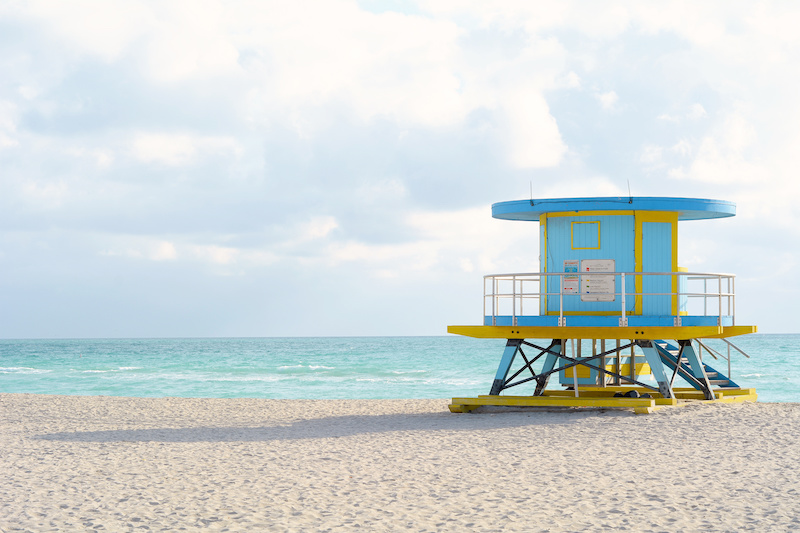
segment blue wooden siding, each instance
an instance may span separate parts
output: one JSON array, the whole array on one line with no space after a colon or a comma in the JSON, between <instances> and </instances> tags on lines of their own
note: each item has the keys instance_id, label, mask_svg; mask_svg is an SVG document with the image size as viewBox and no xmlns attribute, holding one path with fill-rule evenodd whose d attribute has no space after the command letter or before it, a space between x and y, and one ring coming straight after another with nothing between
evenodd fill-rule
<instances>
[{"instance_id":1,"label":"blue wooden siding","mask_svg":"<svg viewBox=\"0 0 800 533\"><path fill-rule=\"evenodd\" d=\"M672 272L672 223L644 222L642 226L642 272ZM670 296L643 296L642 315L671 315L672 309ZM671 293L673 288L670 276L643 276L642 293Z\"/></svg>"},{"instance_id":2,"label":"blue wooden siding","mask_svg":"<svg viewBox=\"0 0 800 533\"><path fill-rule=\"evenodd\" d=\"M635 268L635 223L633 215L598 216L547 217L546 238L542 238L540 247L541 259L548 272L564 272L564 260L607 259L614 259L616 272L633 272ZM597 222L600 226L600 240L598 249L572 249L572 222ZM564 297L564 311L571 312L590 311L588 312L621 311L621 301L618 295L613 302L582 302L579 295ZM558 297L550 297L547 302L547 312L557 312L559 308ZM558 280L554 278L548 281L548 293L558 293ZM634 293L634 279L627 279L626 284L627 292ZM629 312L634 311L635 301L631 296L626 302ZM620 279L616 284L616 291L620 293ZM576 226L591 226L588 224L577 224Z\"/></svg>"}]
</instances>

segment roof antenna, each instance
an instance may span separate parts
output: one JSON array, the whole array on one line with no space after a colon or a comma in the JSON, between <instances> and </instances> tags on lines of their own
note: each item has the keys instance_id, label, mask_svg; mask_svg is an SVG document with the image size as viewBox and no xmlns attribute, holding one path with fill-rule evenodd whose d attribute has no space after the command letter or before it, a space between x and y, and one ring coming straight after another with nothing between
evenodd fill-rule
<instances>
[{"instance_id":1,"label":"roof antenna","mask_svg":"<svg viewBox=\"0 0 800 533\"><path fill-rule=\"evenodd\" d=\"M534 204L532 190L532 180L530 180L530 205L533 206Z\"/></svg>"},{"instance_id":2,"label":"roof antenna","mask_svg":"<svg viewBox=\"0 0 800 533\"><path fill-rule=\"evenodd\" d=\"M629 179L627 181L629 197L629 204L632 204L633 202L633 201L630 188L630 184Z\"/></svg>"}]
</instances>

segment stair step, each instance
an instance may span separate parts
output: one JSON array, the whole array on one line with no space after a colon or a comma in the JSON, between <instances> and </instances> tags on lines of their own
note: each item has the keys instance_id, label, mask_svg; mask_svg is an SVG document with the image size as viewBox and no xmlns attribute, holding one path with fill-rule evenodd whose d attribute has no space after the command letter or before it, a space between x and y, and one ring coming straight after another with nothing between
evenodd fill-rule
<instances>
[{"instance_id":1,"label":"stair step","mask_svg":"<svg viewBox=\"0 0 800 533\"><path fill-rule=\"evenodd\" d=\"M711 379L713 380L709 380L712 385L723 386L727 386L730 382L731 381L727 379L723 380L715 380Z\"/></svg>"}]
</instances>

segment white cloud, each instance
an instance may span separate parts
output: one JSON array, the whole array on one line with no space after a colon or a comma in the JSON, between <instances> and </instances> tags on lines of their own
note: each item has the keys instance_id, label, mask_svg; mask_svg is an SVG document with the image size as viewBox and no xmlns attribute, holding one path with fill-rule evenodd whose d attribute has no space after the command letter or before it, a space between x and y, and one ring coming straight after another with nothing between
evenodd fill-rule
<instances>
[{"instance_id":1,"label":"white cloud","mask_svg":"<svg viewBox=\"0 0 800 533\"><path fill-rule=\"evenodd\" d=\"M325 262L333 267L342 263L358 263L361 268L365 267L382 276L392 272L392 278L400 271L427 271L434 267L438 261L438 250L435 244L426 241L393 245L383 244L371 244L360 242L349 241L331 244L325 251Z\"/></svg>"},{"instance_id":2,"label":"white cloud","mask_svg":"<svg viewBox=\"0 0 800 533\"><path fill-rule=\"evenodd\" d=\"M629 194L627 180L618 176L610 176L594 175L592 176L582 177L578 180L565 179L561 180L551 180L538 184L534 196L538 198L551 198L585 196L608 196L615 197ZM644 195L635 178L630 180L633 195Z\"/></svg>"},{"instance_id":3,"label":"white cloud","mask_svg":"<svg viewBox=\"0 0 800 533\"><path fill-rule=\"evenodd\" d=\"M149 258L155 261L175 260L177 257L177 253L173 243L164 241L157 244L149 255Z\"/></svg>"},{"instance_id":4,"label":"white cloud","mask_svg":"<svg viewBox=\"0 0 800 533\"><path fill-rule=\"evenodd\" d=\"M240 255L240 251L234 248L215 245L198 245L189 247L194 257L204 262L208 262L221 265L228 265L234 263Z\"/></svg>"},{"instance_id":5,"label":"white cloud","mask_svg":"<svg viewBox=\"0 0 800 533\"><path fill-rule=\"evenodd\" d=\"M64 152L67 154L78 159L86 159L90 161L99 168L104 169L108 168L114 161L114 153L109 149L89 149L82 145L77 144L73 146L66 146Z\"/></svg>"},{"instance_id":6,"label":"white cloud","mask_svg":"<svg viewBox=\"0 0 800 533\"><path fill-rule=\"evenodd\" d=\"M17 106L9 101L0 100L0 149L18 146L19 142L17 138L17 126L18 116Z\"/></svg>"},{"instance_id":7,"label":"white cloud","mask_svg":"<svg viewBox=\"0 0 800 533\"><path fill-rule=\"evenodd\" d=\"M407 219L407 223L421 232L425 242L434 243L439 252L440 266L445 269L457 268L467 271L475 265L482 271L522 268L528 271L536 271L538 267L534 260L538 255L538 248L534 245L538 238L538 224L525 222L503 221L492 218L489 206L455 211L425 212L410 213ZM518 249L513 247L522 240L531 244Z\"/></svg>"},{"instance_id":8,"label":"white cloud","mask_svg":"<svg viewBox=\"0 0 800 533\"><path fill-rule=\"evenodd\" d=\"M722 125L715 131L701 140L696 150L696 156L686 172L675 176L709 183L726 184L738 184L756 183L765 177L764 169L754 162L747 152L752 148L756 140L754 129L742 116L735 114L728 117ZM685 153L691 151L685 143L677 148Z\"/></svg>"},{"instance_id":9,"label":"white cloud","mask_svg":"<svg viewBox=\"0 0 800 533\"><path fill-rule=\"evenodd\" d=\"M610 91L598 94L597 98L600 103L602 108L606 110L613 109L618 100L618 94L614 91Z\"/></svg>"},{"instance_id":10,"label":"white cloud","mask_svg":"<svg viewBox=\"0 0 800 533\"><path fill-rule=\"evenodd\" d=\"M142 236L97 234L95 238L101 245L100 255L112 257L118 257L157 262L177 261L215 266L229 266L238 265L242 267L262 266L275 263L276 257L268 252L259 250L245 250L234 247L211 244L196 244L193 240L202 240L202 237L182 237L170 240L165 240L158 237L148 237ZM224 275L227 271L215 271Z\"/></svg>"},{"instance_id":11,"label":"white cloud","mask_svg":"<svg viewBox=\"0 0 800 533\"><path fill-rule=\"evenodd\" d=\"M146 260L159 262L164 261L175 261L178 257L178 252L174 243L169 241L160 240L157 238L134 236L118 236L98 235L94 237L102 242L105 242L104 246L99 253L103 256L116 257L122 257L140 260Z\"/></svg>"},{"instance_id":12,"label":"white cloud","mask_svg":"<svg viewBox=\"0 0 800 533\"><path fill-rule=\"evenodd\" d=\"M695 121L699 120L708 116L708 115L703 105L696 103L688 107L688 109L682 109L675 113L663 113L657 117L660 120L671 122L678 124L686 120Z\"/></svg>"},{"instance_id":13,"label":"white cloud","mask_svg":"<svg viewBox=\"0 0 800 533\"><path fill-rule=\"evenodd\" d=\"M580 76L573 71L571 71L556 81L558 85L564 88L568 88L573 89L581 87L581 80Z\"/></svg>"},{"instance_id":14,"label":"white cloud","mask_svg":"<svg viewBox=\"0 0 800 533\"><path fill-rule=\"evenodd\" d=\"M384 179L380 180L371 181L360 186L356 189L355 194L358 198L367 203L386 202L395 202L406 197L408 193L406 186L400 179Z\"/></svg>"},{"instance_id":15,"label":"white cloud","mask_svg":"<svg viewBox=\"0 0 800 533\"><path fill-rule=\"evenodd\" d=\"M690 156L693 153L694 149L692 145L689 141L685 139L681 139L674 145L669 149L673 152L682 157Z\"/></svg>"},{"instance_id":16,"label":"white cloud","mask_svg":"<svg viewBox=\"0 0 800 533\"><path fill-rule=\"evenodd\" d=\"M555 118L550 114L548 106L544 98L535 90L519 90L508 95L506 106L509 136L508 141L511 161L517 168L538 168L556 166L561 160L567 149L561 138Z\"/></svg>"},{"instance_id":17,"label":"white cloud","mask_svg":"<svg viewBox=\"0 0 800 533\"><path fill-rule=\"evenodd\" d=\"M146 163L155 162L173 166L185 165L193 162L200 157L215 153L224 152L235 154L242 152L234 138L218 137L202 137L194 135L184 134L149 133L138 133L132 140L132 153L138 159Z\"/></svg>"},{"instance_id":18,"label":"white cloud","mask_svg":"<svg viewBox=\"0 0 800 533\"><path fill-rule=\"evenodd\" d=\"M225 27L226 19L223 6L216 2L205 2L183 1L175 2L157 3L154 15L158 17L145 49L144 60L145 74L155 81L163 83L174 83L194 78L201 79L222 75L236 75L239 71L238 59L239 55L237 48L232 42L229 28Z\"/></svg>"},{"instance_id":19,"label":"white cloud","mask_svg":"<svg viewBox=\"0 0 800 533\"><path fill-rule=\"evenodd\" d=\"M159 162L171 165L183 165L195 158L197 150L194 140L189 135L144 134L140 134L133 140L132 147L134 155L139 159L145 162Z\"/></svg>"},{"instance_id":20,"label":"white cloud","mask_svg":"<svg viewBox=\"0 0 800 533\"><path fill-rule=\"evenodd\" d=\"M265 91L254 92L251 98L272 100L286 109L304 112L327 102L341 102L351 107L363 121L377 117L389 117L398 122L436 127L460 121L472 107L465 102L456 70L458 58L457 40L461 32L456 24L446 20L434 20L417 16L392 13L375 14L361 11L353 3L332 1L320 3L297 2L283 4L280 9L256 8L239 20L234 39L239 48L266 50L245 64L248 72L263 81Z\"/></svg>"},{"instance_id":21,"label":"white cloud","mask_svg":"<svg viewBox=\"0 0 800 533\"><path fill-rule=\"evenodd\" d=\"M129 2L122 3L110 2L99 2L88 0L78 0L67 3L50 0L35 1L6 5L7 14L33 19L41 23L54 35L60 37L60 42L78 53L87 53L109 62L118 59L128 46L144 33L153 20L151 11L143 3Z\"/></svg>"},{"instance_id":22,"label":"white cloud","mask_svg":"<svg viewBox=\"0 0 800 533\"><path fill-rule=\"evenodd\" d=\"M172 83L194 78L204 78L221 74L229 74L238 70L238 52L229 39L230 31L225 25L228 20L223 5L214 1L181 1L162 3L132 2L100 2L80 0L67 3L42 0L17 4L17 9L7 9L9 14L35 21L45 27L50 34L75 54L88 54L109 63L128 57L141 64L144 73L150 80L162 83ZM244 9L239 15L246 16Z\"/></svg>"},{"instance_id":23,"label":"white cloud","mask_svg":"<svg viewBox=\"0 0 800 533\"><path fill-rule=\"evenodd\" d=\"M695 120L706 117L707 113L704 107L701 104L697 103L691 106L687 114L687 118L692 119L690 120Z\"/></svg>"},{"instance_id":24,"label":"white cloud","mask_svg":"<svg viewBox=\"0 0 800 533\"><path fill-rule=\"evenodd\" d=\"M0 132L0 149L9 148L14 147L19 145L18 140L4 133Z\"/></svg>"},{"instance_id":25,"label":"white cloud","mask_svg":"<svg viewBox=\"0 0 800 533\"><path fill-rule=\"evenodd\" d=\"M333 217L329 216L315 217L306 223L302 224L299 230L299 235L292 242L302 242L320 239L327 237L332 231L339 227L337 220Z\"/></svg>"},{"instance_id":26,"label":"white cloud","mask_svg":"<svg viewBox=\"0 0 800 533\"><path fill-rule=\"evenodd\" d=\"M662 163L662 158L663 148L659 146L655 145L647 145L643 147L642 152L640 157L640 161L646 165L651 167L656 166L660 166Z\"/></svg>"},{"instance_id":27,"label":"white cloud","mask_svg":"<svg viewBox=\"0 0 800 533\"><path fill-rule=\"evenodd\" d=\"M70 194L68 183L61 179L53 180L25 180L22 185L22 195L26 202L34 206L38 209L46 209L61 206L66 200Z\"/></svg>"},{"instance_id":28,"label":"white cloud","mask_svg":"<svg viewBox=\"0 0 800 533\"><path fill-rule=\"evenodd\" d=\"M349 265L367 272L373 277L381 279L399 279L417 276L430 277L448 277L454 269L463 272L481 271L487 269L511 269L516 261L524 257L522 262L529 271L537 271L536 257L538 252L534 244L538 236L537 225L532 223L500 221L491 218L491 213L488 207L456 211L416 212L408 214L403 221L404 225L416 231L419 236L415 241L395 243L370 243L349 239L339 240L329 233L315 255L295 255L296 240L288 241L276 248L284 250L279 260L288 264L298 263L305 265L319 264L331 268ZM512 245L522 237L531 241L531 245L514 250Z\"/></svg>"}]
</instances>

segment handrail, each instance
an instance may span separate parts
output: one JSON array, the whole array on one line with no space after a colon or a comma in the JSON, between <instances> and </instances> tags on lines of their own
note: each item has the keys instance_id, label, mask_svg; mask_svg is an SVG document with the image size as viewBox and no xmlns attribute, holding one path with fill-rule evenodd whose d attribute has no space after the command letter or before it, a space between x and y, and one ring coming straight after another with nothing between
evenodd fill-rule
<instances>
[{"instance_id":1,"label":"handrail","mask_svg":"<svg viewBox=\"0 0 800 533\"><path fill-rule=\"evenodd\" d=\"M496 316L511 315L513 324L517 325L517 317L558 313L559 325L564 325L565 312L576 313L571 309L567 309L564 303L575 304L575 298L581 298L582 306L600 304L609 310L609 303L619 300L620 325L627 325L627 316L644 314L638 311L648 297L672 297L671 311L665 314L675 316L676 325L680 325L681 310L689 305L690 300L702 299L702 316L716 316L720 326L724 317L729 319L735 324L735 309L734 274L688 272L593 272L589 273L561 272L492 274L484 276L484 316L488 318L486 298L491 298L491 310L492 324L496 323ZM678 290L667 292L645 292L640 285L639 291L627 287L631 278L635 287L637 277L670 277ZM603 276L614 276L614 291L595 290L582 293L579 288L585 276L592 276L596 280ZM523 308L530 309L522 304L526 300L538 300L538 313L523 314ZM510 313L501 313L501 302L511 301ZM565 277L578 278L581 283L573 283L569 287L565 286ZM525 283L538 283L537 291L525 290ZM694 286L697 281L702 281L702 289L687 287L691 281ZM557 310L547 300L553 297L558 297ZM628 309L629 296L633 298L633 309ZM550 281L557 278L558 282L555 287ZM487 290L486 283L489 279L491 287Z\"/></svg>"},{"instance_id":2,"label":"handrail","mask_svg":"<svg viewBox=\"0 0 800 533\"><path fill-rule=\"evenodd\" d=\"M699 339L695 339L699 347L698 352L702 361L702 350L705 349L716 360L718 355L719 357L727 362L727 377L732 379L731 364L732 357L731 354L731 347L749 359L750 355L745 352L727 339L722 338L720 339L715 339L724 342L727 346L727 355L725 355L705 344Z\"/></svg>"}]
</instances>

